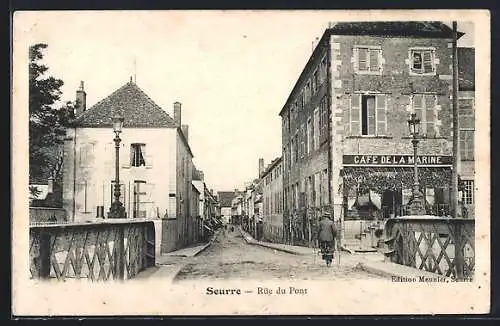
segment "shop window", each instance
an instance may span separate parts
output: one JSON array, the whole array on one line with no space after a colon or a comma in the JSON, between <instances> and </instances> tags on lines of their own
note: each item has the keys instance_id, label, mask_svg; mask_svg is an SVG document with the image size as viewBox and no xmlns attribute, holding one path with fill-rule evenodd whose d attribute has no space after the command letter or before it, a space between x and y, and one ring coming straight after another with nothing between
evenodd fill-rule
<instances>
[{"instance_id":1,"label":"shop window","mask_svg":"<svg viewBox=\"0 0 500 326\"><path fill-rule=\"evenodd\" d=\"M435 121L436 109L437 96L433 94L414 94L412 97L412 107L413 111L420 120L421 132L424 136L428 137L437 136L438 134Z\"/></svg>"},{"instance_id":2,"label":"shop window","mask_svg":"<svg viewBox=\"0 0 500 326\"><path fill-rule=\"evenodd\" d=\"M463 204L465 204L469 205L474 204L474 181L472 180L463 180L462 200Z\"/></svg>"},{"instance_id":3,"label":"shop window","mask_svg":"<svg viewBox=\"0 0 500 326\"><path fill-rule=\"evenodd\" d=\"M434 53L434 49L430 48L415 48L410 50L410 70L412 74L434 74L435 72Z\"/></svg>"},{"instance_id":4,"label":"shop window","mask_svg":"<svg viewBox=\"0 0 500 326\"><path fill-rule=\"evenodd\" d=\"M354 68L355 72L360 74L365 73L377 74L381 73L382 69L382 51L380 47L374 46L356 46L354 49L354 53L355 61Z\"/></svg>"}]
</instances>

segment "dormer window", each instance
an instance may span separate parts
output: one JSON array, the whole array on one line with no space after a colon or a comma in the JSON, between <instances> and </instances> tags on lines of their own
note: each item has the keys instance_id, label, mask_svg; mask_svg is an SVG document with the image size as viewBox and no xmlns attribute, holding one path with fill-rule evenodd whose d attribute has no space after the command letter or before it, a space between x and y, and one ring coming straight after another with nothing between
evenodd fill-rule
<instances>
[{"instance_id":1,"label":"dormer window","mask_svg":"<svg viewBox=\"0 0 500 326\"><path fill-rule=\"evenodd\" d=\"M410 51L410 71L412 74L416 74L420 75L425 74L434 74L435 70L434 49L430 48L411 48Z\"/></svg>"}]
</instances>

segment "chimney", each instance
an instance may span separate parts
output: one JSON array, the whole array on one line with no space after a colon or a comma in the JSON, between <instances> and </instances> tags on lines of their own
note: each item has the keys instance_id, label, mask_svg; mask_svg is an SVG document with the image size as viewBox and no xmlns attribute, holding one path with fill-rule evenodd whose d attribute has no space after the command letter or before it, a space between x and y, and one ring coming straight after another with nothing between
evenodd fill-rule
<instances>
[{"instance_id":1,"label":"chimney","mask_svg":"<svg viewBox=\"0 0 500 326\"><path fill-rule=\"evenodd\" d=\"M204 172L203 171L199 171L199 174L201 181L204 181Z\"/></svg>"},{"instance_id":2,"label":"chimney","mask_svg":"<svg viewBox=\"0 0 500 326\"><path fill-rule=\"evenodd\" d=\"M182 132L187 142L188 140L188 125L183 125L181 126Z\"/></svg>"},{"instance_id":3,"label":"chimney","mask_svg":"<svg viewBox=\"0 0 500 326\"><path fill-rule=\"evenodd\" d=\"M77 89L76 94L76 105L75 116L77 116L84 112L86 109L86 93L84 89L84 81L80 81L80 87Z\"/></svg>"},{"instance_id":4,"label":"chimney","mask_svg":"<svg viewBox=\"0 0 500 326\"><path fill-rule=\"evenodd\" d=\"M261 177L263 172L264 172L264 160L263 158L259 158L259 171L258 169L259 176L258 174L259 178Z\"/></svg>"},{"instance_id":5,"label":"chimney","mask_svg":"<svg viewBox=\"0 0 500 326\"><path fill-rule=\"evenodd\" d=\"M181 103L179 102L175 102L174 105L174 120L177 125L177 126L181 126Z\"/></svg>"}]
</instances>

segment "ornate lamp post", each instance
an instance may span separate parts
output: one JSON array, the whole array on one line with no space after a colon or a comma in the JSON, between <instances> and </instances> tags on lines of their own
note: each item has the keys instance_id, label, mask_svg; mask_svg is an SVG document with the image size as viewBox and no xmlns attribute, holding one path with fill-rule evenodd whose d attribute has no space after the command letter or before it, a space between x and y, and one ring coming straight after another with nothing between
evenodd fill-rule
<instances>
[{"instance_id":1,"label":"ornate lamp post","mask_svg":"<svg viewBox=\"0 0 500 326\"><path fill-rule=\"evenodd\" d=\"M108 213L108 218L126 218L125 209L120 201L120 190L119 167L119 152L121 139L120 139L119 135L122 131L123 123L124 119L121 115L117 114L112 118L113 124L113 130L115 134L114 140L115 144L115 170L114 193L114 200L111 205L110 209Z\"/></svg>"},{"instance_id":2,"label":"ornate lamp post","mask_svg":"<svg viewBox=\"0 0 500 326\"><path fill-rule=\"evenodd\" d=\"M412 141L414 152L414 180L412 196L411 202L409 207L410 215L425 215L425 209L423 203L423 195L419 188L418 174L417 157L417 147L419 140L418 138L420 130L420 119L417 118L415 113L411 113L411 117L408 121L409 132L412 136Z\"/></svg>"}]
</instances>

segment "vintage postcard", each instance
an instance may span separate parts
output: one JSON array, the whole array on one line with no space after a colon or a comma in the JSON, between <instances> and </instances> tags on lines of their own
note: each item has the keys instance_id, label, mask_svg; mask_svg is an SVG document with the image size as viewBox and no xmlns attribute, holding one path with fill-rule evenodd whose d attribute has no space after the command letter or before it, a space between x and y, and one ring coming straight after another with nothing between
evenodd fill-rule
<instances>
[{"instance_id":1,"label":"vintage postcard","mask_svg":"<svg viewBox=\"0 0 500 326\"><path fill-rule=\"evenodd\" d=\"M490 151L489 147L490 69L490 16L487 10L423 10L213 11L17 11L13 16L12 125L13 182L12 251L12 314L16 316L244 315L473 314L490 312Z\"/></svg>"}]
</instances>

